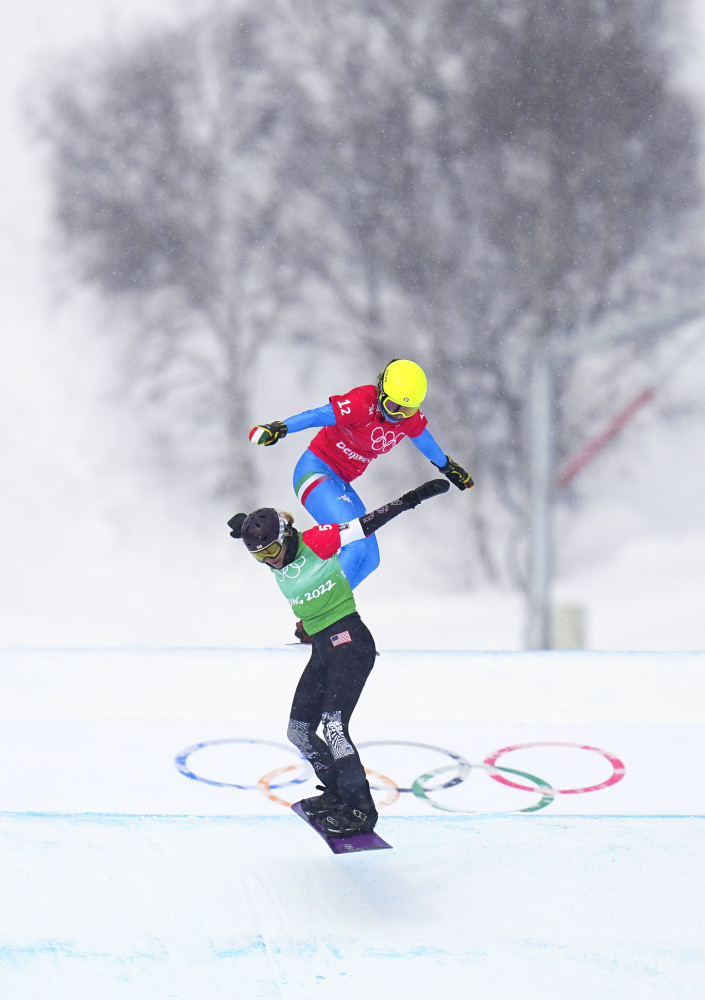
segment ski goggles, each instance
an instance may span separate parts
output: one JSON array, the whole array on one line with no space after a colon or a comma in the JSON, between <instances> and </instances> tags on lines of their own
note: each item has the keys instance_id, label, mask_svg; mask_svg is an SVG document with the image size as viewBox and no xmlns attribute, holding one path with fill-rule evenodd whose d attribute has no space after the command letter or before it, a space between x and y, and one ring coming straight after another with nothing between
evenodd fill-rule
<instances>
[{"instance_id":1,"label":"ski goggles","mask_svg":"<svg viewBox=\"0 0 705 1000\"><path fill-rule=\"evenodd\" d=\"M258 561L263 562L269 558L274 559L279 555L283 547L282 542L276 540L260 550L250 552Z\"/></svg>"},{"instance_id":2,"label":"ski goggles","mask_svg":"<svg viewBox=\"0 0 705 1000\"><path fill-rule=\"evenodd\" d=\"M383 409L388 416L394 420L406 419L412 416L418 411L419 407L400 404L395 402L385 395L381 395L381 404Z\"/></svg>"}]
</instances>

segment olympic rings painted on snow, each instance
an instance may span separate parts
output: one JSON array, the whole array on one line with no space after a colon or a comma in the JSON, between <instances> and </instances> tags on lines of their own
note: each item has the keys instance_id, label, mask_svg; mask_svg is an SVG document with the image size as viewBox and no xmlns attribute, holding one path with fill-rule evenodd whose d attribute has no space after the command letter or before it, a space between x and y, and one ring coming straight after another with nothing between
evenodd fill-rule
<instances>
[{"instance_id":1,"label":"olympic rings painted on snow","mask_svg":"<svg viewBox=\"0 0 705 1000\"><path fill-rule=\"evenodd\" d=\"M596 791L614 785L625 776L625 765L618 757L599 748L577 743L550 741L530 742L504 747L492 753L480 764L472 764L462 755L435 745L412 741L394 740L380 740L357 743L359 749L380 746L408 747L431 751L448 757L454 763L428 770L413 781L409 787L399 785L395 780L375 770L367 769L365 773L380 784L370 784L374 791L385 791L385 795L376 800L378 806L388 806L394 803L402 793L408 793L425 800L433 807L444 811L476 814L478 811L442 804L430 795L454 787L468 779L473 768L485 771L492 779L510 788L539 794L541 799L536 803L510 812L535 812L546 807L560 795L578 794ZM304 784L312 778L312 768L296 748L291 745L268 740L248 738L228 738L205 741L189 747L176 756L175 763L178 770L185 777L214 786L242 790L259 790L271 800L288 808L292 804L275 793L281 788ZM556 789L543 779L524 771L498 765L497 761L505 755L517 751L540 747L567 747L598 754L605 758L612 767L612 774L605 781L581 787ZM282 766L269 771L253 784L246 784L209 778L196 772L190 765L189 759L200 750L225 744L261 745L294 754L298 759L296 763ZM447 780L431 785L432 780L446 774L453 774ZM532 784L527 785L511 779L507 775L524 779ZM299 774L281 780L295 772Z\"/></svg>"},{"instance_id":2,"label":"olympic rings painted on snow","mask_svg":"<svg viewBox=\"0 0 705 1000\"><path fill-rule=\"evenodd\" d=\"M287 772L297 769L299 765L293 764L272 770L260 778L256 787L265 794L267 798L274 802L289 808L293 803L283 799L273 793L271 782L276 778ZM302 764L306 762L302 758Z\"/></svg>"},{"instance_id":3,"label":"olympic rings painted on snow","mask_svg":"<svg viewBox=\"0 0 705 1000\"><path fill-rule=\"evenodd\" d=\"M383 786L387 788L386 796L377 800L376 804L382 807L387 807L396 802L400 795L401 790L394 780L379 772L368 769L365 769L365 773L369 776L374 776L381 781Z\"/></svg>"},{"instance_id":4,"label":"olympic rings painted on snow","mask_svg":"<svg viewBox=\"0 0 705 1000\"><path fill-rule=\"evenodd\" d=\"M457 775L449 781L447 781L434 790L453 787L467 779L470 773L472 765L462 756L446 749L433 745L411 741L391 740L364 741L357 744L360 751L363 747L380 746L403 746L414 747L438 752L448 757L455 762L455 766L442 770L453 770L457 767ZM400 792L413 792L413 785L408 787L398 787ZM442 771L438 769L433 773L438 775Z\"/></svg>"},{"instance_id":5,"label":"olympic rings painted on snow","mask_svg":"<svg viewBox=\"0 0 705 1000\"><path fill-rule=\"evenodd\" d=\"M227 744L260 744L277 748L296 755L302 762L306 763L298 751L293 746L272 741L266 740L246 738L227 738L205 741L194 745L181 752L175 759L176 768L186 777L214 786L235 788L239 790L255 790L259 788L259 783L251 784L241 784L210 779L196 773L189 767L187 761L194 753L208 747ZM289 780L286 784L299 784L306 782L307 776Z\"/></svg>"},{"instance_id":6,"label":"olympic rings painted on snow","mask_svg":"<svg viewBox=\"0 0 705 1000\"><path fill-rule=\"evenodd\" d=\"M625 765L620 759L605 751L595 747L567 742L551 741L544 742L540 741L513 745L501 749L484 759L484 764L495 765L497 760L505 754L518 750L539 747L567 747L594 752L604 757L612 767L612 773L608 779L602 782L589 786L578 788L556 789L554 793L563 795L574 794L581 794L599 790L615 784L624 778L625 771ZM510 787L518 789L532 791L530 787L513 782L497 774L490 775L497 781Z\"/></svg>"},{"instance_id":7,"label":"olympic rings painted on snow","mask_svg":"<svg viewBox=\"0 0 705 1000\"><path fill-rule=\"evenodd\" d=\"M272 781L283 774L296 769L298 765L288 765L271 771L259 779L257 787L272 801L289 808L293 803L283 799L272 792ZM366 775L375 776L387 787L387 793L385 797L376 801L377 806L386 807L392 804L399 798L400 790L392 779L378 772L366 769ZM302 764L307 763L302 757Z\"/></svg>"},{"instance_id":8,"label":"olympic rings painted on snow","mask_svg":"<svg viewBox=\"0 0 705 1000\"><path fill-rule=\"evenodd\" d=\"M497 771L509 773L533 781L542 794L540 801L536 804L516 810L507 810L511 812L534 812L546 807L553 801L557 793L549 784L542 779L527 773L509 768L484 764L473 764L472 768L481 768L494 777ZM412 786L412 790L415 795L428 801L433 807L444 811L474 814L479 811L444 805L431 799L423 783L438 774L452 769L452 766L433 770L417 778ZM525 787L515 785L514 787Z\"/></svg>"}]
</instances>

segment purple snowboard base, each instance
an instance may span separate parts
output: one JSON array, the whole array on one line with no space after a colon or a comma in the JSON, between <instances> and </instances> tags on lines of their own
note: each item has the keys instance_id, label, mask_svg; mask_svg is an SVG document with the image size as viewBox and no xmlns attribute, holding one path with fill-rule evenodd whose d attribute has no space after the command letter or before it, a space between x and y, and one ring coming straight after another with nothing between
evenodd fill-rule
<instances>
[{"instance_id":1,"label":"purple snowboard base","mask_svg":"<svg viewBox=\"0 0 705 1000\"><path fill-rule=\"evenodd\" d=\"M325 832L316 822L310 819L303 810L299 802L292 804L291 809L311 827L323 839L334 854L342 854L368 850L391 849L392 845L388 844L374 832L357 834L346 837L330 837Z\"/></svg>"}]
</instances>

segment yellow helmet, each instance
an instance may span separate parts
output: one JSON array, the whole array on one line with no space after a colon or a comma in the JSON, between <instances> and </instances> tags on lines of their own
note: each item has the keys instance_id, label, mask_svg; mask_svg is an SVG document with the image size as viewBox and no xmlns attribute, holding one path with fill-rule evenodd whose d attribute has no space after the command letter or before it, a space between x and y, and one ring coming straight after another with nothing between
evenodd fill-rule
<instances>
[{"instance_id":1,"label":"yellow helmet","mask_svg":"<svg viewBox=\"0 0 705 1000\"><path fill-rule=\"evenodd\" d=\"M422 368L413 361L394 359L379 373L377 388L380 405L386 418L396 421L402 420L415 414L426 395L427 385L427 378Z\"/></svg>"}]
</instances>

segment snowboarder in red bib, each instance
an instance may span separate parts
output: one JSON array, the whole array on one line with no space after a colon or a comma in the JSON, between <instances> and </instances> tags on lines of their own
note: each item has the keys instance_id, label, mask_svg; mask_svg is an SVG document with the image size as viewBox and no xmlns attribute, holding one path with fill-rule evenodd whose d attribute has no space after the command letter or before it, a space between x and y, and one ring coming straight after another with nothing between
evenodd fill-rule
<instances>
[{"instance_id":1,"label":"snowboarder in red bib","mask_svg":"<svg viewBox=\"0 0 705 1000\"><path fill-rule=\"evenodd\" d=\"M312 765L322 794L302 800L301 807L329 837L343 837L372 831L378 817L363 766L349 732L349 722L376 657L374 639L357 612L355 599L339 555L350 542L367 538L394 517L449 489L449 483L439 478L426 483L381 508L349 522L325 524L300 532L294 527L292 514L272 508L261 508L248 515L239 512L228 523L233 537L240 538L256 560L269 567L282 593L311 638L312 652L294 693L287 734L290 741ZM316 734L321 726L323 738Z\"/></svg>"},{"instance_id":2,"label":"snowboarder in red bib","mask_svg":"<svg viewBox=\"0 0 705 1000\"><path fill-rule=\"evenodd\" d=\"M470 489L474 485L470 475L441 449L427 428L427 419L419 409L427 390L427 377L419 365L410 360L394 359L379 373L376 385L359 386L344 395L333 395L326 405L291 416L285 420L256 426L249 434L252 444L272 446L288 434L316 427L321 427L295 467L293 481L297 497L318 524L348 521L364 513L365 505L350 484L362 474L373 460L389 451L406 437L460 490ZM379 549L374 535L348 545L340 557L353 590L379 565Z\"/></svg>"}]
</instances>

